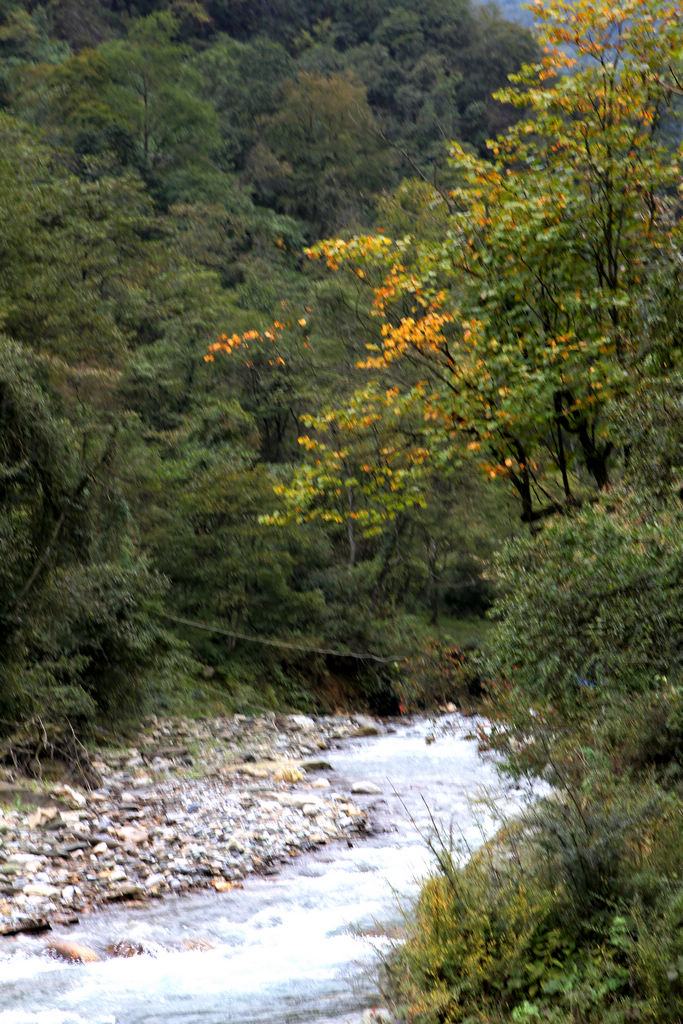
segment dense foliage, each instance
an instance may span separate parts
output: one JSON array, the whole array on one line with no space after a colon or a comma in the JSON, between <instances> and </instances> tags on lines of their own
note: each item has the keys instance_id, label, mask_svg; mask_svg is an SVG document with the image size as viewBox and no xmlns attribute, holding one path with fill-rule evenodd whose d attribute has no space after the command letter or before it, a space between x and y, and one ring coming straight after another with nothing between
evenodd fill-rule
<instances>
[{"instance_id":1,"label":"dense foliage","mask_svg":"<svg viewBox=\"0 0 683 1024\"><path fill-rule=\"evenodd\" d=\"M355 289L302 262L303 245L332 230L368 229L405 175L447 176L443 138L454 135L480 149L487 134L517 115L491 102L490 92L537 51L531 35L493 12L450 0L414 9L393 4L282 5L1 0L0 7L0 316L2 355L0 375L0 732L13 740L8 753L29 770L40 770L34 756L62 751L96 725L116 730L149 708L219 704L250 709L284 705L319 706L326 699L361 699L387 710L397 707L395 655L417 648L429 619L481 610L490 600L483 559L510 528L504 500L489 498L472 473L441 481L432 475L425 494L400 516L380 515L371 532L328 520L304 527L284 517L278 493L306 451L297 441L306 415L353 392L354 365L366 338ZM266 328L276 318L282 323L277 354L266 344L219 366L206 366L203 356L216 337Z\"/></svg>"},{"instance_id":2,"label":"dense foliage","mask_svg":"<svg viewBox=\"0 0 683 1024\"><path fill-rule=\"evenodd\" d=\"M681 606L683 602L681 399L680 18L665 0L536 2L538 39L491 8L459 0L409 2L193 0L0 0L0 758L37 775L50 757L87 764L81 743L102 728L115 733L149 709L320 707L350 700L384 711L484 696L491 726L482 737L514 779L545 779L554 789L461 868L454 850L436 840L439 871L426 885L405 945L389 968L397 1011L413 1022L601 1024L679 1019L683 969L681 873ZM479 618L492 605L489 633ZM460 650L469 635L479 654Z\"/></svg>"},{"instance_id":3,"label":"dense foliage","mask_svg":"<svg viewBox=\"0 0 683 1024\"><path fill-rule=\"evenodd\" d=\"M495 610L498 617L485 667L492 674L486 705L493 722L484 742L503 756L506 770L519 780L547 779L554 789L515 821L507 821L498 836L461 868L456 853L443 842L435 846L441 870L425 887L409 935L393 966L394 995L410 1020L464 1022L550 1021L565 1024L642 1020L665 1023L679 1019L683 996L683 895L681 891L681 763L683 738L681 601L683 597L682 515L678 496L665 501L634 493L628 476L617 509L592 509L548 525L541 537L506 548L499 564L508 591Z\"/></svg>"},{"instance_id":4,"label":"dense foliage","mask_svg":"<svg viewBox=\"0 0 683 1024\"><path fill-rule=\"evenodd\" d=\"M464 865L444 837L433 840L439 870L424 888L405 944L389 965L392 994L402 1018L418 1022L595 1024L679 1020L683 1006L683 915L681 829L683 604L680 168L669 125L679 89L680 24L672 7L647 1L611 8L594 1L539 9L552 48L540 66L524 70L506 96L526 104L530 115L493 144L491 165L454 150L462 184L443 199L445 231L438 234L325 243L318 251L335 265L347 260L368 275L379 265L384 279L373 287L382 340L366 363L383 374L409 360L435 381L418 395L440 452L444 442L484 456L486 473L509 478L533 533L504 545L496 560L499 595L493 606L494 627L480 660L491 727L482 730L482 743L497 752L507 773L517 780L548 782L553 788ZM569 78L558 76L569 43L582 59Z\"/></svg>"}]
</instances>

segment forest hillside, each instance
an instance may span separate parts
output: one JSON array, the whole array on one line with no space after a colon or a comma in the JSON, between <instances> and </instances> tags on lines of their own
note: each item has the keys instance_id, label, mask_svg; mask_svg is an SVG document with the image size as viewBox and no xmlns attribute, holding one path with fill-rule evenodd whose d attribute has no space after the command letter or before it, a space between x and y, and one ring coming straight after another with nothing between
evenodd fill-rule
<instances>
[{"instance_id":1,"label":"forest hillside","mask_svg":"<svg viewBox=\"0 0 683 1024\"><path fill-rule=\"evenodd\" d=\"M204 0L0 0L0 759L14 772L40 776L58 761L77 771L92 744L124 736L144 715L360 707L385 715L451 704L484 711L479 738L515 782L546 781L549 793L462 865L449 837L433 839L437 867L386 970L396 1014L417 1024L668 1024L683 1019L683 911L681 845L683 502L681 113L683 81L680 11L664 0L537 0L533 30L466 0Z\"/></svg>"},{"instance_id":2,"label":"forest hillside","mask_svg":"<svg viewBox=\"0 0 683 1024\"><path fill-rule=\"evenodd\" d=\"M474 153L518 116L512 106L495 103L490 93L539 51L531 35L494 11L463 2L302 4L60 2L22 3L0 2L0 312L1 340L0 528L3 556L0 572L0 718L27 766L42 743L44 725L59 743L97 728L120 729L146 710L205 704L252 710L361 700L382 711L398 708L396 656L413 656L440 636L440 621L480 615L492 598L486 561L497 539L515 529L505 496L489 493L467 468L432 477L411 507L379 513L371 528L332 520L271 522L282 511L277 489L304 460L304 417L351 398L370 323L353 282L336 279L302 255L304 246L330 233L407 228L428 187L444 188L451 177L446 141L456 137ZM210 366L203 358L217 338L286 322L275 349ZM384 423L356 443L381 448Z\"/></svg>"}]
</instances>

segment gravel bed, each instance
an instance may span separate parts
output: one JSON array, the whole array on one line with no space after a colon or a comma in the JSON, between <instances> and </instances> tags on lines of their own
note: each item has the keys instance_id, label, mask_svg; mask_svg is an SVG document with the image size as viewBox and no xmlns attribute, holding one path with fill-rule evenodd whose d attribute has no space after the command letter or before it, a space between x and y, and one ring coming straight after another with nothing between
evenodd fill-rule
<instances>
[{"instance_id":1,"label":"gravel bed","mask_svg":"<svg viewBox=\"0 0 683 1024\"><path fill-rule=\"evenodd\" d=\"M274 873L285 860L331 841L364 833L367 817L347 792L339 793L330 786L325 752L345 738L376 734L382 727L365 716L268 715L257 719L238 715L203 721L150 719L131 747L99 750L94 763L103 784L89 791L62 783L36 789L21 779L0 781L0 890L0 936L47 930L54 924L76 924L80 915L121 900L141 900L210 887L220 892L238 886L249 872Z\"/></svg>"}]
</instances>

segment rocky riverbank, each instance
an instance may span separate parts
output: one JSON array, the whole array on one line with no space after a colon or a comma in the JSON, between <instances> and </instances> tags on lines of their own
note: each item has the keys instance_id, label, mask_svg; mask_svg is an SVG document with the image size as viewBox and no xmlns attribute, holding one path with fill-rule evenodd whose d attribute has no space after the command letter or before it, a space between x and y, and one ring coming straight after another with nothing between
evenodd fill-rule
<instances>
[{"instance_id":1,"label":"rocky riverbank","mask_svg":"<svg viewBox=\"0 0 683 1024\"><path fill-rule=\"evenodd\" d=\"M93 764L102 781L98 787L87 791L62 783L32 789L14 780L0 781L0 872L0 935L47 930L54 924L76 923L79 916L114 901L147 899L209 886L220 892L236 886L251 872L271 873L292 856L344 837L348 839L366 830L366 815L349 793L332 787L325 752L348 737L376 734L378 725L363 716L339 717L271 716L256 718L232 716L204 722L149 720L132 747L99 750ZM354 785L353 793L364 792L364 786Z\"/></svg>"}]
</instances>

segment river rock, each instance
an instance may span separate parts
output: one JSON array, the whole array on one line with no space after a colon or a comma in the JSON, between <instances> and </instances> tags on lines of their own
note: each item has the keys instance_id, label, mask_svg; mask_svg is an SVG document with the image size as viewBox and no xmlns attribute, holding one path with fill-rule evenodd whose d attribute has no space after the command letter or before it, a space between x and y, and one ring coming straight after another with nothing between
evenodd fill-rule
<instances>
[{"instance_id":1,"label":"river rock","mask_svg":"<svg viewBox=\"0 0 683 1024\"><path fill-rule=\"evenodd\" d=\"M357 781L352 784L351 789L351 793L355 795L380 795L382 792L381 788L374 783L369 781Z\"/></svg>"},{"instance_id":2,"label":"river rock","mask_svg":"<svg viewBox=\"0 0 683 1024\"><path fill-rule=\"evenodd\" d=\"M116 883L124 881L127 879L126 872L122 866L117 865L112 868L103 870L99 873L98 877L102 878L111 883Z\"/></svg>"},{"instance_id":3,"label":"river rock","mask_svg":"<svg viewBox=\"0 0 683 1024\"><path fill-rule=\"evenodd\" d=\"M89 848L90 844L89 841L81 840L75 842L65 843L53 849L48 855L52 857L59 857L66 858L85 849Z\"/></svg>"},{"instance_id":4,"label":"river rock","mask_svg":"<svg viewBox=\"0 0 683 1024\"><path fill-rule=\"evenodd\" d=\"M73 963L83 963L98 962L101 958L96 952L86 945L72 941L55 939L48 943L46 947L48 954L58 959Z\"/></svg>"},{"instance_id":5,"label":"river rock","mask_svg":"<svg viewBox=\"0 0 683 1024\"><path fill-rule=\"evenodd\" d=\"M275 769L272 777L277 781L282 781L292 783L302 782L304 778L304 772L297 766L292 764L290 765L282 765Z\"/></svg>"},{"instance_id":6,"label":"river rock","mask_svg":"<svg viewBox=\"0 0 683 1024\"><path fill-rule=\"evenodd\" d=\"M120 845L120 841L111 834L98 833L91 836L90 841L93 846L93 852L97 851L104 852L104 848L115 848Z\"/></svg>"},{"instance_id":7,"label":"river rock","mask_svg":"<svg viewBox=\"0 0 683 1024\"><path fill-rule=\"evenodd\" d=\"M311 804L312 801L310 795L306 793L293 793L286 792L280 793L272 794L278 801L281 805L298 809L303 810L305 806Z\"/></svg>"},{"instance_id":8,"label":"river rock","mask_svg":"<svg viewBox=\"0 0 683 1024\"><path fill-rule=\"evenodd\" d=\"M331 745L335 735L349 737L359 725L359 718L266 715L259 718L233 717L188 723L159 720L148 726L131 751L102 751L97 765L103 779L98 789L84 794L70 786L57 787L63 801L59 807L54 791L49 794L54 810L36 814L37 799L31 807L0 807L0 933L26 928L26 907L40 905L40 913L56 923L72 908L80 912L117 900L146 897L209 886L221 892L252 871L274 873L288 857L335 837L350 836L364 830L366 814L332 791L328 780L320 777L299 791L295 786L306 781L305 771L331 771L331 766L315 754ZM202 753L202 773L188 773L179 755L188 750L189 737ZM163 767L154 762L155 752L171 753ZM141 750L144 754L145 772L133 767ZM253 753L254 761L245 767L244 751Z\"/></svg>"},{"instance_id":9,"label":"river rock","mask_svg":"<svg viewBox=\"0 0 683 1024\"><path fill-rule=\"evenodd\" d=\"M26 896L31 896L48 898L59 895L59 891L56 887L46 883L40 882L33 882L25 885L22 890Z\"/></svg>"},{"instance_id":10,"label":"river rock","mask_svg":"<svg viewBox=\"0 0 683 1024\"><path fill-rule=\"evenodd\" d=\"M83 808L87 805L87 800L84 794L76 790L65 782L53 788L53 793L61 798L73 808Z\"/></svg>"},{"instance_id":11,"label":"river rock","mask_svg":"<svg viewBox=\"0 0 683 1024\"><path fill-rule=\"evenodd\" d=\"M145 892L141 885L131 882L123 882L116 888L107 892L104 898L109 902L114 902L138 899L144 896Z\"/></svg>"},{"instance_id":12,"label":"river rock","mask_svg":"<svg viewBox=\"0 0 683 1024\"><path fill-rule=\"evenodd\" d=\"M143 946L139 943L128 940L121 940L110 944L107 946L107 952L110 956L120 958L128 958L144 954L145 950Z\"/></svg>"},{"instance_id":13,"label":"river rock","mask_svg":"<svg viewBox=\"0 0 683 1024\"><path fill-rule=\"evenodd\" d=\"M22 916L12 921L0 923L0 935L5 937L14 936L21 934L34 934L51 930L51 925L45 917L28 917Z\"/></svg>"},{"instance_id":14,"label":"river rock","mask_svg":"<svg viewBox=\"0 0 683 1024\"><path fill-rule=\"evenodd\" d=\"M16 852L9 857L9 862L21 866L28 871L37 870L41 863L41 856L36 854L27 852Z\"/></svg>"},{"instance_id":15,"label":"river rock","mask_svg":"<svg viewBox=\"0 0 683 1024\"><path fill-rule=\"evenodd\" d=\"M123 826L118 828L116 833L118 838L127 843L137 844L145 841L148 837L148 830L142 827L134 826Z\"/></svg>"},{"instance_id":16,"label":"river rock","mask_svg":"<svg viewBox=\"0 0 683 1024\"><path fill-rule=\"evenodd\" d=\"M381 729L378 722L369 716L363 715L356 715L353 720L357 726L352 735L356 737L363 736L376 736L381 734Z\"/></svg>"},{"instance_id":17,"label":"river rock","mask_svg":"<svg viewBox=\"0 0 683 1024\"><path fill-rule=\"evenodd\" d=\"M294 714L288 716L287 720L290 727L306 732L313 732L316 728L316 723L311 717L300 714Z\"/></svg>"},{"instance_id":18,"label":"river rock","mask_svg":"<svg viewBox=\"0 0 683 1024\"><path fill-rule=\"evenodd\" d=\"M45 808L39 808L27 818L27 825L31 828L37 828L43 826L57 818L58 812L56 807L47 807Z\"/></svg>"},{"instance_id":19,"label":"river rock","mask_svg":"<svg viewBox=\"0 0 683 1024\"><path fill-rule=\"evenodd\" d=\"M81 811L77 809L73 809L71 810L60 810L58 818L60 825L70 827L78 825L81 818Z\"/></svg>"},{"instance_id":20,"label":"river rock","mask_svg":"<svg viewBox=\"0 0 683 1024\"><path fill-rule=\"evenodd\" d=\"M158 872L156 872L148 876L145 880L144 885L145 889L149 892L154 890L165 884L166 880L165 876Z\"/></svg>"}]
</instances>

